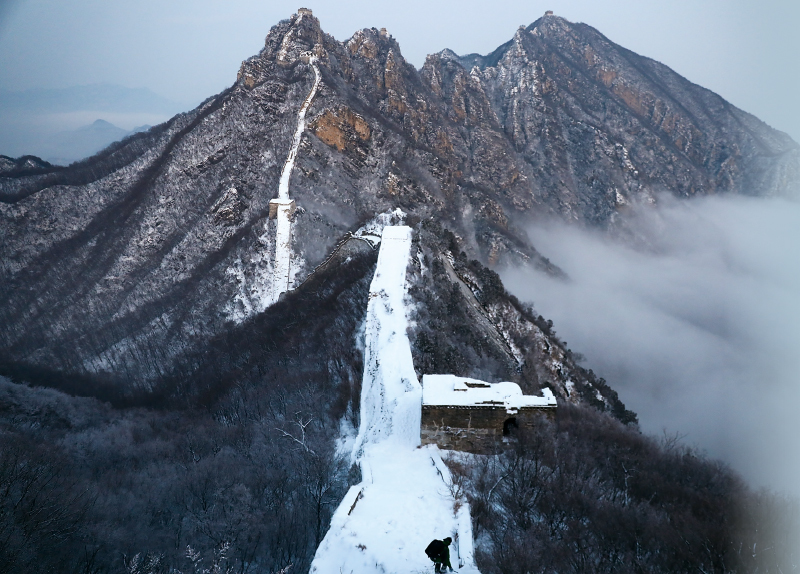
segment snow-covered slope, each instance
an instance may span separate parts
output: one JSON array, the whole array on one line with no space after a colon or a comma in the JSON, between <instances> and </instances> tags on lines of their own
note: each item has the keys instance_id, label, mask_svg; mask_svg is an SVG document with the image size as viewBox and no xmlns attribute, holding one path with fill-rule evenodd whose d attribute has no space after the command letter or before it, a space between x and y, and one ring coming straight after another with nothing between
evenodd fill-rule
<instances>
[{"instance_id":1,"label":"snow-covered slope","mask_svg":"<svg viewBox=\"0 0 800 574\"><path fill-rule=\"evenodd\" d=\"M403 226L384 227L376 272L370 288L365 337L365 364L361 400L361 424L352 455L361 468L363 481L350 489L332 518L331 527L317 551L311 569L311 573L395 573L432 572L434 567L423 551L431 539L449 536L455 540L450 553L453 567L463 572L476 572L473 559L471 521L465 500L456 501L449 487L450 475L435 446L420 447L420 415L422 390L414 371L409 341L406 333L407 321L404 305L406 272L411 244L411 228Z\"/></svg>"}]
</instances>

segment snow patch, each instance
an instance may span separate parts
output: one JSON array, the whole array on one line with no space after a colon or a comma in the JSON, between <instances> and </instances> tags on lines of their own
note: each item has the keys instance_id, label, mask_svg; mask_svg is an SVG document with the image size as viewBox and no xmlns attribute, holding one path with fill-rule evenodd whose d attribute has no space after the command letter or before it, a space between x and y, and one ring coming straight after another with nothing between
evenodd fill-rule
<instances>
[{"instance_id":1,"label":"snow patch","mask_svg":"<svg viewBox=\"0 0 800 574\"><path fill-rule=\"evenodd\" d=\"M416 258L420 268L420 276L423 277L428 273L428 268L425 264L424 259L424 255L421 250L417 250Z\"/></svg>"},{"instance_id":2,"label":"snow patch","mask_svg":"<svg viewBox=\"0 0 800 574\"><path fill-rule=\"evenodd\" d=\"M251 251L247 260L237 259L226 271L226 275L232 277L238 286L237 293L223 310L227 318L237 323L241 323L252 315L262 312L275 301L274 284L274 264L270 255L272 241L270 240L267 221L264 227L263 234L257 238L257 248Z\"/></svg>"},{"instance_id":3,"label":"snow patch","mask_svg":"<svg viewBox=\"0 0 800 574\"><path fill-rule=\"evenodd\" d=\"M345 416L340 421L339 437L336 442L335 449L335 453L337 457L344 457L349 456L353 448L357 434L357 430Z\"/></svg>"},{"instance_id":4,"label":"snow patch","mask_svg":"<svg viewBox=\"0 0 800 574\"><path fill-rule=\"evenodd\" d=\"M618 188L614 187L615 195L615 200L617 205L626 205L629 203L628 202L625 197L621 193Z\"/></svg>"}]
</instances>

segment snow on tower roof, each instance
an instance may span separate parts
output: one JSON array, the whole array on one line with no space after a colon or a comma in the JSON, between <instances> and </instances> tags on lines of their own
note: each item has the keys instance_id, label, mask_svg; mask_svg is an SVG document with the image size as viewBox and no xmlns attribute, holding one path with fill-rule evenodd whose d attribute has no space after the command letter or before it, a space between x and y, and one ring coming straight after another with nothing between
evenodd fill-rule
<instances>
[{"instance_id":1,"label":"snow on tower roof","mask_svg":"<svg viewBox=\"0 0 800 574\"><path fill-rule=\"evenodd\" d=\"M488 383L483 381L452 375L424 375L422 385L422 405L427 406L474 406L478 407L493 406L497 407L504 406L509 413L527 407L556 407L556 400L551 390L547 388L542 389L542 396L524 395L518 384L511 382Z\"/></svg>"}]
</instances>

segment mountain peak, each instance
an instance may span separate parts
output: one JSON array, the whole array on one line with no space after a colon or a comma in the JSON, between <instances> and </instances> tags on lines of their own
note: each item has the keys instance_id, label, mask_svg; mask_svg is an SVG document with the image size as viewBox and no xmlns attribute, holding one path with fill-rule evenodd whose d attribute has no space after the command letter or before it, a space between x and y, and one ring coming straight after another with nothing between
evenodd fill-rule
<instances>
[{"instance_id":1,"label":"mountain peak","mask_svg":"<svg viewBox=\"0 0 800 574\"><path fill-rule=\"evenodd\" d=\"M278 64L288 65L293 63L305 52L313 51L315 47L323 43L323 34L319 22L310 9L300 8L290 19L290 28L283 35L279 48L275 54Z\"/></svg>"},{"instance_id":2,"label":"mountain peak","mask_svg":"<svg viewBox=\"0 0 800 574\"><path fill-rule=\"evenodd\" d=\"M448 48L446 48L435 54L442 59L459 61L462 58L452 50Z\"/></svg>"},{"instance_id":3,"label":"mountain peak","mask_svg":"<svg viewBox=\"0 0 800 574\"><path fill-rule=\"evenodd\" d=\"M118 126L115 126L109 122L105 120L101 119L96 119L91 125L92 128L115 128Z\"/></svg>"}]
</instances>

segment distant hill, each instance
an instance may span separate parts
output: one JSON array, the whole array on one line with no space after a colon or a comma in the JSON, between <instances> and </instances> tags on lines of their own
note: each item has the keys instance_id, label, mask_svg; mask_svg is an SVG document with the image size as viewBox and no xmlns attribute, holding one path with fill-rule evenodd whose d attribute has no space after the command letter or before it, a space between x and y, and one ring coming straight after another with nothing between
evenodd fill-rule
<instances>
[{"instance_id":1,"label":"distant hill","mask_svg":"<svg viewBox=\"0 0 800 574\"><path fill-rule=\"evenodd\" d=\"M188 107L158 95L145 88L134 89L111 84L96 84L58 89L33 89L22 91L0 90L0 153L9 156L35 155L57 164L66 164L90 156L106 146L130 133L141 131L140 127L161 123Z\"/></svg>"},{"instance_id":2,"label":"distant hill","mask_svg":"<svg viewBox=\"0 0 800 574\"><path fill-rule=\"evenodd\" d=\"M47 152L43 158L51 163L65 165L77 160L90 156L112 143L121 139L131 133L104 120L99 119L91 124L77 129L59 132L45 144Z\"/></svg>"}]
</instances>

